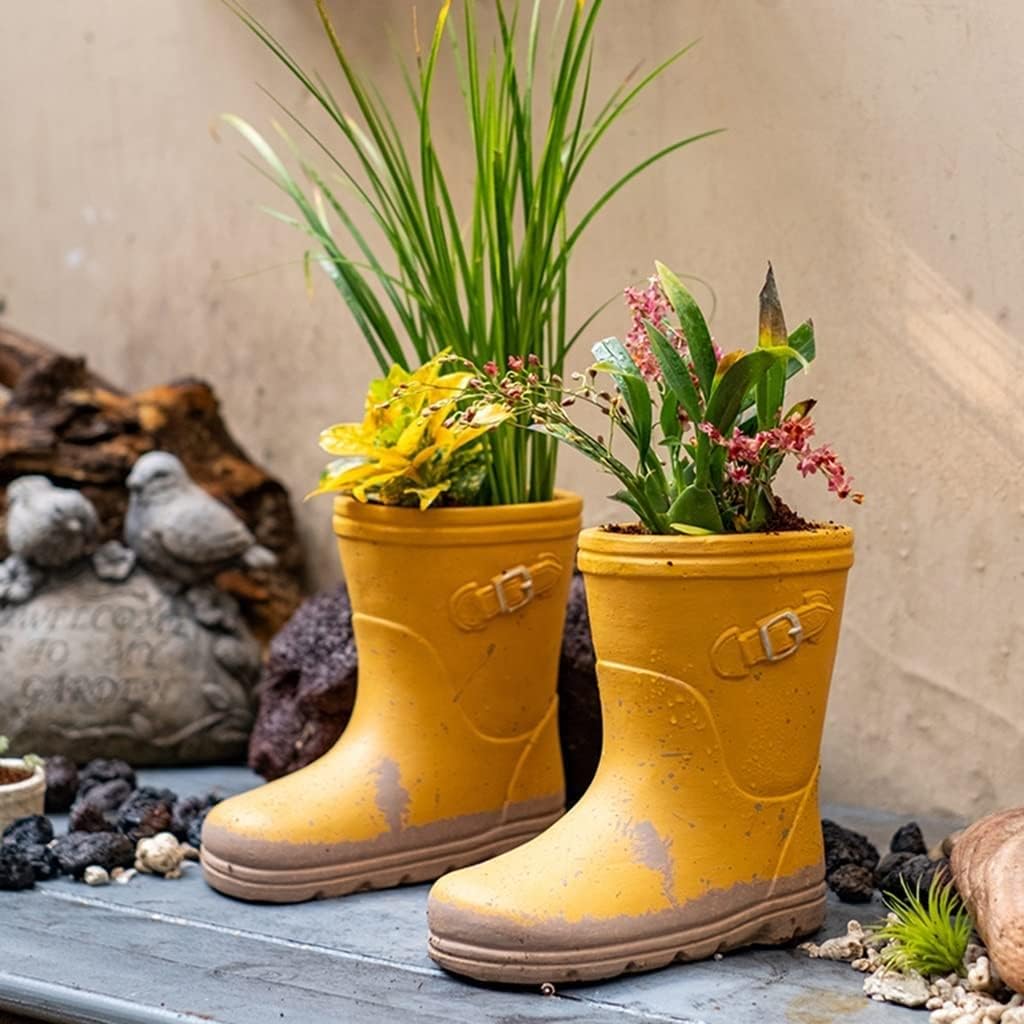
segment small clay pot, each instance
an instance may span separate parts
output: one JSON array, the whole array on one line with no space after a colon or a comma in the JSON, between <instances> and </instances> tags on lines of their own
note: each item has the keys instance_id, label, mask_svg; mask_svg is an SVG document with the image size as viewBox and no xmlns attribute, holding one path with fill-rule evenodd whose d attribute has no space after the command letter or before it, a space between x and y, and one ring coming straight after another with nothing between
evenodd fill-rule
<instances>
[{"instance_id":1,"label":"small clay pot","mask_svg":"<svg viewBox=\"0 0 1024 1024\"><path fill-rule=\"evenodd\" d=\"M43 813L45 796L45 773L42 764L35 767L27 766L18 758L0 758L0 832L16 819L30 815L38 815Z\"/></svg>"}]
</instances>

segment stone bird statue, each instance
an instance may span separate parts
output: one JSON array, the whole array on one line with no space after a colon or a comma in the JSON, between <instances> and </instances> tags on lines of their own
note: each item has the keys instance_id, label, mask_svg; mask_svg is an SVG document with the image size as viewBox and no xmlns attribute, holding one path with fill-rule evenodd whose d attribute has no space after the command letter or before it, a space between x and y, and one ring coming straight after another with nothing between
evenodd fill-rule
<instances>
[{"instance_id":1,"label":"stone bird statue","mask_svg":"<svg viewBox=\"0 0 1024 1024\"><path fill-rule=\"evenodd\" d=\"M205 581L224 569L241 564L249 568L270 568L276 564L274 553L257 544L252 534L230 509L209 495L190 479L179 459L168 452L152 451L138 458L126 481L130 494L124 529L124 541L136 554L143 565L159 574L189 585Z\"/></svg>"},{"instance_id":2,"label":"stone bird statue","mask_svg":"<svg viewBox=\"0 0 1024 1024\"><path fill-rule=\"evenodd\" d=\"M90 554L96 545L98 536L98 518L92 503L77 490L56 487L44 476L30 475L17 478L8 485L7 540L13 554L32 566L44 569L60 568Z\"/></svg>"}]
</instances>

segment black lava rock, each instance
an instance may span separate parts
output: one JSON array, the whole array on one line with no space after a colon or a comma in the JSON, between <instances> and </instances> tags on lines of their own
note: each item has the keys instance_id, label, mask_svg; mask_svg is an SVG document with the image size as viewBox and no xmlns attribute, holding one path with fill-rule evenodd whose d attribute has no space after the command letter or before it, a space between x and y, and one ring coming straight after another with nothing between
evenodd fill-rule
<instances>
[{"instance_id":1,"label":"black lava rock","mask_svg":"<svg viewBox=\"0 0 1024 1024\"><path fill-rule=\"evenodd\" d=\"M116 827L134 842L171 829L173 809L178 797L173 791L151 787L142 787L134 791L126 802L120 807L116 821Z\"/></svg>"},{"instance_id":2,"label":"black lava rock","mask_svg":"<svg viewBox=\"0 0 1024 1024\"><path fill-rule=\"evenodd\" d=\"M180 842L188 842L198 848L199 843L191 843L189 836L195 830L197 837L201 830L202 822L210 808L219 802L220 798L217 794L209 793L204 796L191 796L180 798L174 805L170 830ZM198 828L193 828L195 821L199 819Z\"/></svg>"},{"instance_id":3,"label":"black lava rock","mask_svg":"<svg viewBox=\"0 0 1024 1024\"><path fill-rule=\"evenodd\" d=\"M847 903L866 903L872 900L874 893L874 874L870 869L862 865L854 864L844 864L828 875L827 880L828 885L840 900Z\"/></svg>"},{"instance_id":4,"label":"black lava rock","mask_svg":"<svg viewBox=\"0 0 1024 1024\"><path fill-rule=\"evenodd\" d=\"M70 809L70 830L82 832L102 832L111 830L115 824L120 809L132 794L132 785L121 777L101 782L94 783L87 789L80 790L80 794Z\"/></svg>"},{"instance_id":5,"label":"black lava rock","mask_svg":"<svg viewBox=\"0 0 1024 1024\"><path fill-rule=\"evenodd\" d=\"M79 782L78 797L84 796L96 785L118 779L125 781L128 785L130 790L136 788L136 776L134 771L127 762L117 759L94 759L86 764L79 772Z\"/></svg>"},{"instance_id":6,"label":"black lava rock","mask_svg":"<svg viewBox=\"0 0 1024 1024\"><path fill-rule=\"evenodd\" d=\"M201 849L201 840L203 824L207 816L213 805L204 808L191 820L184 841L197 850Z\"/></svg>"},{"instance_id":7,"label":"black lava rock","mask_svg":"<svg viewBox=\"0 0 1024 1024\"><path fill-rule=\"evenodd\" d=\"M31 862L22 849L12 843L0 844L0 890L15 891L27 889L33 887L35 883L35 876Z\"/></svg>"},{"instance_id":8,"label":"black lava rock","mask_svg":"<svg viewBox=\"0 0 1024 1024\"><path fill-rule=\"evenodd\" d=\"M825 818L822 822L827 877L839 868L848 864L858 865L874 871L880 859L878 850L864 835L841 826Z\"/></svg>"},{"instance_id":9,"label":"black lava rock","mask_svg":"<svg viewBox=\"0 0 1024 1024\"><path fill-rule=\"evenodd\" d=\"M36 881L44 881L57 877L60 872L58 860L53 850L48 846L36 844L28 844L18 848L29 860Z\"/></svg>"},{"instance_id":10,"label":"black lava rock","mask_svg":"<svg viewBox=\"0 0 1024 1024\"><path fill-rule=\"evenodd\" d=\"M558 688L558 718L566 785L566 807L572 807L588 788L595 774L602 748L602 718L596 678L596 659L591 638L588 609L582 575L576 571L571 584L568 598L559 667Z\"/></svg>"},{"instance_id":11,"label":"black lava rock","mask_svg":"<svg viewBox=\"0 0 1024 1024\"><path fill-rule=\"evenodd\" d=\"M30 815L15 820L4 829L2 835L2 843L21 847L28 845L45 845L53 839L54 834L52 824L48 818L42 815Z\"/></svg>"},{"instance_id":12,"label":"black lava rock","mask_svg":"<svg viewBox=\"0 0 1024 1024\"><path fill-rule=\"evenodd\" d=\"M891 887L891 880L895 880L898 888L898 877L901 867L917 855L900 851L899 853L890 853L883 857L877 866L875 872L876 887L888 891Z\"/></svg>"},{"instance_id":13,"label":"black lava rock","mask_svg":"<svg viewBox=\"0 0 1024 1024\"><path fill-rule=\"evenodd\" d=\"M936 875L948 882L952 877L948 860L944 858L938 861L933 861L926 855L918 855L903 853L889 855L880 865L876 875L877 886L884 895L892 896L902 899L906 898L907 892L919 894L923 902L927 904L927 894Z\"/></svg>"},{"instance_id":14,"label":"black lava rock","mask_svg":"<svg viewBox=\"0 0 1024 1024\"><path fill-rule=\"evenodd\" d=\"M46 782L45 809L47 813L66 813L73 803L79 788L79 775L75 763L61 754L45 758L45 778Z\"/></svg>"},{"instance_id":15,"label":"black lava rock","mask_svg":"<svg viewBox=\"0 0 1024 1024\"><path fill-rule=\"evenodd\" d=\"M904 825L895 832L890 843L890 849L892 853L907 853L916 855L927 854L928 850L920 826L916 822L912 821Z\"/></svg>"},{"instance_id":16,"label":"black lava rock","mask_svg":"<svg viewBox=\"0 0 1024 1024\"><path fill-rule=\"evenodd\" d=\"M130 867L134 862L134 844L127 836L116 832L72 832L58 838L53 848L62 872L80 879L89 865L99 865L110 871L116 867Z\"/></svg>"}]
</instances>

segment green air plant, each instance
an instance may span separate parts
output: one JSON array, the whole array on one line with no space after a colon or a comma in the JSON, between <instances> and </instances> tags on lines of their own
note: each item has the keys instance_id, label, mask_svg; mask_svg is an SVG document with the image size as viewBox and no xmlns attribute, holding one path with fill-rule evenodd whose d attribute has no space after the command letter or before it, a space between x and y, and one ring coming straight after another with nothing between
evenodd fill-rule
<instances>
[{"instance_id":1,"label":"green air plant","mask_svg":"<svg viewBox=\"0 0 1024 1024\"><path fill-rule=\"evenodd\" d=\"M572 332L568 326L568 261L588 226L615 194L650 165L714 131L687 136L652 152L606 186L580 212L568 208L580 178L607 133L641 93L690 48L684 47L645 73L628 77L599 107L591 101L595 26L604 0L574 0L564 29L544 24L543 12L564 7L549 0L534 0L522 22L520 5L494 0L498 38L484 45L478 34L476 0L463 0L460 30L449 21L451 0L442 3L426 52L417 51L415 72L400 65L419 130L404 133L374 85L358 72L321 0L315 2L349 99L344 105L324 79L307 71L271 32L234 0L224 0L313 96L337 131L337 140L318 135L294 114L285 111L332 167L323 174L281 133L301 172L295 176L259 131L235 116L226 118L254 147L272 181L296 204L298 217L268 211L308 235L315 245L305 256L307 280L312 259L322 266L342 296L384 375L394 363L409 371L447 349L477 365L535 354L555 372L561 372L567 352L598 311ZM556 446L550 437L504 428L491 434L488 474L477 501L493 504L546 500L553 495ZM447 35L464 99L467 144L474 157L473 187L466 202L451 190L435 140L431 93ZM544 89L538 70L540 40L553 38L550 90ZM374 227L367 235L357 226L359 212L368 213ZM343 156L331 148L336 140L348 145Z\"/></svg>"},{"instance_id":2,"label":"green air plant","mask_svg":"<svg viewBox=\"0 0 1024 1024\"><path fill-rule=\"evenodd\" d=\"M844 467L829 446L814 447L813 399L786 406L786 381L815 357L814 331L809 319L788 334L771 267L760 296L759 341L754 348L720 354L698 305L674 273L657 263L657 273L646 290L625 290L634 321L624 341L611 337L594 345L595 364L584 374L575 374L579 386L566 390L559 374L550 374L532 359L510 358L503 377L493 363L477 371L474 390L489 408L504 403L516 421L575 448L618 480L622 489L612 496L631 507L649 533L711 534L765 531L781 520L773 483L785 459L793 459L802 475L821 474L836 497L862 501ZM608 417L607 431L595 436L574 420L568 409L581 400L596 406ZM633 451L628 463L620 452L627 447Z\"/></svg>"},{"instance_id":3,"label":"green air plant","mask_svg":"<svg viewBox=\"0 0 1024 1024\"><path fill-rule=\"evenodd\" d=\"M919 884L912 892L904 879L904 899L891 894L885 898L891 915L873 930L876 937L889 942L880 952L886 966L903 972L914 970L925 976L962 972L965 953L972 933L972 922L952 883L937 874L932 879L926 897L922 897Z\"/></svg>"}]
</instances>

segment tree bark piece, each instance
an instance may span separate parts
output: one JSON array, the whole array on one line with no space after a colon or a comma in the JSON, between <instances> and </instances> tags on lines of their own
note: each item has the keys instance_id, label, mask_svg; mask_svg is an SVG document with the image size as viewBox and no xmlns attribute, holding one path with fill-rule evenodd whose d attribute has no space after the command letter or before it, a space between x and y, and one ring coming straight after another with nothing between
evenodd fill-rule
<instances>
[{"instance_id":1,"label":"tree bark piece","mask_svg":"<svg viewBox=\"0 0 1024 1024\"><path fill-rule=\"evenodd\" d=\"M70 357L16 331L0 327L0 385L10 390L0 409L0 560L8 554L4 534L7 484L17 476L38 472L60 485L79 488L95 505L101 524L101 540L120 539L128 494L123 482L140 454L159 448L179 456L193 480L232 509L244 521L260 543L272 550L279 560L276 569L252 574L232 571L218 576L217 585L237 598L252 630L265 642L293 613L302 597L303 558L288 494L283 485L251 460L226 429L213 388L201 380L189 378L128 395L88 369L84 359Z\"/></svg>"}]
</instances>

